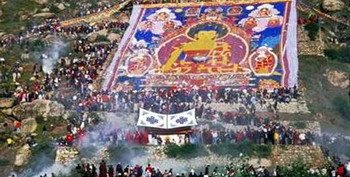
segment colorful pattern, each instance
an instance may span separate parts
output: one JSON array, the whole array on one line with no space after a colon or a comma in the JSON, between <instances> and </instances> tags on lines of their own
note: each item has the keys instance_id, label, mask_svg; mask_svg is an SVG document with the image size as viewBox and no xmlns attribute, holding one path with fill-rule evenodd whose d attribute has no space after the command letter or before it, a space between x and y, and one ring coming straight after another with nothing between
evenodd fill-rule
<instances>
[{"instance_id":1,"label":"colorful pattern","mask_svg":"<svg viewBox=\"0 0 350 177\"><path fill-rule=\"evenodd\" d=\"M251 87L260 88L267 84L259 85L259 83L273 82L275 86L283 86L292 87L296 82L296 71L292 76L290 70L297 70L296 55L288 55L287 50L296 51L296 45L289 47L289 43L296 44L296 35L293 34L295 30L288 30L296 25L296 20L290 20L290 13L295 11L294 2L287 0L256 1L252 0L220 3L165 4L134 6L129 27L125 34L113 61L109 67L104 84L104 89L112 89L152 87L209 87L216 86Z\"/></svg>"}]
</instances>

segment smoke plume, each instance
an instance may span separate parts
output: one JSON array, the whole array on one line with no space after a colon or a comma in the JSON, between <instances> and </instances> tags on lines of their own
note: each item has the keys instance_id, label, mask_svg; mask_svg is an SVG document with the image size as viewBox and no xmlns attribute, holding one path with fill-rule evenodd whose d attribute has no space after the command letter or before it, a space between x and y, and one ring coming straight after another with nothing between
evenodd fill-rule
<instances>
[{"instance_id":1,"label":"smoke plume","mask_svg":"<svg viewBox=\"0 0 350 177\"><path fill-rule=\"evenodd\" d=\"M50 47L43 52L40 58L42 63L43 71L48 74L51 74L55 66L55 65L59 59L61 54L65 51L66 51L67 45L68 47L67 43L65 43L60 39L55 39Z\"/></svg>"}]
</instances>

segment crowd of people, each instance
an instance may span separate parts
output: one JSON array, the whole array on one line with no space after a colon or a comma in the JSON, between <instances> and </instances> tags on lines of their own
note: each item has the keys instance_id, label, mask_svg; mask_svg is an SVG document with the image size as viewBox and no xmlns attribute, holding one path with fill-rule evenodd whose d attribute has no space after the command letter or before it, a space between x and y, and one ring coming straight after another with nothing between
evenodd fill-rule
<instances>
[{"instance_id":1,"label":"crowd of people","mask_svg":"<svg viewBox=\"0 0 350 177\"><path fill-rule=\"evenodd\" d=\"M71 49L74 53L74 55L70 55L60 58L56 68L53 73L48 74L43 72L43 67L41 63L36 63L33 68L32 86L30 87L25 85L19 86L15 94L15 96L19 102L30 102L36 99L45 99L47 95L45 94L59 87L62 80L68 81L65 86L76 89L85 96L87 91L92 91L91 86L89 90L87 86L92 83L92 80L97 78L99 72L107 58L112 52L112 50L116 48L118 41L112 41L108 43L104 43L98 44L87 41L86 37L80 37L76 44ZM111 22L106 24L99 24L85 28L82 26L68 27L61 30L60 28L57 32L63 32L67 34L78 33L84 32L88 33L105 28L116 28L122 31L127 27L127 24L118 22ZM15 65L12 71L13 78L13 82L16 83L17 79L20 78L22 69L19 60ZM48 23L49 28L43 27L35 28L37 29L32 31L41 33L47 30L51 31L52 25ZM47 58L51 54L43 54L41 55Z\"/></svg>"},{"instance_id":2,"label":"crowd of people","mask_svg":"<svg viewBox=\"0 0 350 177\"><path fill-rule=\"evenodd\" d=\"M195 143L212 144L229 143L227 142L235 143L239 143L245 141L250 141L259 144L272 144L277 145L281 144L286 145L311 145L314 140L314 135L310 132L300 132L291 127L287 127L279 123L274 122L270 122L267 124L262 124L261 126L254 128L247 127L246 129L242 130L232 130L212 129L212 128L193 131L195 132L189 138Z\"/></svg>"},{"instance_id":3,"label":"crowd of people","mask_svg":"<svg viewBox=\"0 0 350 177\"><path fill-rule=\"evenodd\" d=\"M43 72L43 67L41 63L36 63L33 68L33 76L31 80L32 84L28 87L28 83L21 85L17 82L21 76L23 69L23 62L19 61L16 62L12 69L6 72L6 70L1 71L1 80L6 81L10 79L12 71L12 79L13 83L17 84L17 89L14 95L17 98L18 102L30 102L36 99L48 99L50 95L47 95L47 93L58 88L62 80L67 80L67 85L63 85L71 88L75 88L80 91L85 95L87 90L92 91L87 88L87 85L91 83L98 75L99 70L102 68L103 64L115 48L118 43L117 41L112 41L109 43L94 44L87 41L85 37L81 37L72 49L75 53L72 55L60 58L56 69L50 74ZM83 26L68 27L63 29L63 32L67 33L77 33L84 32L89 33L104 28L116 28L122 31L127 27L127 24L119 22L111 22L106 24L98 24L93 27L90 26L86 28ZM38 28L39 32L44 32L46 30L51 30L52 25L47 25L51 28ZM49 54L44 54L41 56L50 57Z\"/></svg>"},{"instance_id":4,"label":"crowd of people","mask_svg":"<svg viewBox=\"0 0 350 177\"><path fill-rule=\"evenodd\" d=\"M80 17L92 14L101 12L102 11L112 7L113 3L112 5L110 2L99 2L101 3L97 4L97 7L87 6L80 6L79 11L75 16L76 17Z\"/></svg>"},{"instance_id":5,"label":"crowd of people","mask_svg":"<svg viewBox=\"0 0 350 177\"><path fill-rule=\"evenodd\" d=\"M55 17L45 19L42 23L34 25L29 29L25 32L21 32L19 35L15 36L16 35L11 35L0 37L0 48L9 48L15 44L19 44L20 46L24 47L29 44L27 38L43 35L47 35L52 34L65 36L70 38L85 35L102 30L106 29L107 30L119 30L120 32L125 31L128 26L128 23L116 20L114 21L104 21L93 24L87 24L83 23L70 26L61 26L60 19Z\"/></svg>"},{"instance_id":6,"label":"crowd of people","mask_svg":"<svg viewBox=\"0 0 350 177\"><path fill-rule=\"evenodd\" d=\"M99 165L91 164L87 163L77 164L76 167L72 170L73 174L80 176L89 177L220 177L218 176L225 177L245 176L250 177L288 177L288 172L293 172L293 168L291 165L280 167L282 166L278 166L272 169L269 169L263 166L256 167L242 163L237 165L232 163L223 167L212 167L209 165L204 165L203 169L198 172L196 170L192 169L188 171L176 172L172 168L163 170L162 171L158 168L155 167L150 164L144 167L140 165L130 166L132 165L125 165L119 162L115 166L106 164L106 161L102 160ZM305 172L298 172L301 174L309 176L318 177L345 177L350 175L350 162L343 164L339 164L335 166L328 166L317 168L311 168ZM46 177L49 175L45 174L39 177ZM56 176L53 172L50 177L54 177Z\"/></svg>"},{"instance_id":7,"label":"crowd of people","mask_svg":"<svg viewBox=\"0 0 350 177\"><path fill-rule=\"evenodd\" d=\"M60 86L75 89L82 95L87 95L89 90L89 84L92 84L93 80L97 78L100 70L111 52L117 44L116 40L108 44L95 44L88 42L84 39L78 41L78 43L74 49L81 53L84 53L84 56L79 57L70 55L65 57L60 58L57 68L53 70L52 74L45 74L43 73L41 64L38 63L34 65L33 70L33 81L31 87L24 86L18 88L14 95L19 103L22 102L29 102L33 101L37 99L47 99L46 94L54 90L57 90ZM60 95L64 98L64 92Z\"/></svg>"},{"instance_id":8,"label":"crowd of people","mask_svg":"<svg viewBox=\"0 0 350 177\"><path fill-rule=\"evenodd\" d=\"M311 132L301 132L290 126L285 126L279 123L272 121L266 121L258 126L247 126L243 129L215 128L202 125L190 130L184 131L176 136L178 138L162 137L155 132L136 127L120 128L116 128L111 125L102 124L98 126L98 120L92 118L86 114L81 114L81 116L75 119L71 120L71 122L67 127L67 137L59 139L59 145L66 146L75 146L86 141L104 144L108 143L120 145L123 144L148 145L157 145L161 146L173 143L176 144L202 144L209 145L227 143L241 143L245 141L249 141L253 143L260 144L287 145L313 145L318 135Z\"/></svg>"},{"instance_id":9,"label":"crowd of people","mask_svg":"<svg viewBox=\"0 0 350 177\"><path fill-rule=\"evenodd\" d=\"M254 112L255 104L266 105L267 107L267 103L273 103L271 106L276 110L279 103L288 103L292 101L292 99L297 99L300 95L300 93L296 87L290 88L285 88L281 87L270 92L266 89L262 90L244 89L224 88L205 90L201 90L173 88L156 88L145 90L120 91L115 93L115 99L118 104L118 108L131 111L132 112L141 107L148 110L159 113L172 114L182 112L197 107L199 118L202 115L207 113L202 106L206 103L213 103L240 104L247 108L249 108L250 112Z\"/></svg>"}]
</instances>

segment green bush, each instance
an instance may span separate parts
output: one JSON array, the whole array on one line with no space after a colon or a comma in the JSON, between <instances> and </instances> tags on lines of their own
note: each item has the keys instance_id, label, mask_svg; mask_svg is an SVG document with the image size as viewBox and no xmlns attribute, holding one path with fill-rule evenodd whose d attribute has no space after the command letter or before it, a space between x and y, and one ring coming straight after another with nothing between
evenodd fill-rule
<instances>
[{"instance_id":1,"label":"green bush","mask_svg":"<svg viewBox=\"0 0 350 177\"><path fill-rule=\"evenodd\" d=\"M263 158L268 157L271 153L273 148L269 145L262 145L253 143L248 141L245 141L241 143L227 143L215 145L210 146L209 149L214 153L220 155L228 155L234 157L239 157L241 153L246 156L252 157L253 156Z\"/></svg>"},{"instance_id":2,"label":"green bush","mask_svg":"<svg viewBox=\"0 0 350 177\"><path fill-rule=\"evenodd\" d=\"M32 19L28 19L25 21L20 20L20 16L19 14L23 12L27 13L31 13L35 9L40 9L40 6L33 0L9 0L11 1L6 1L7 2L0 5L0 9L3 11L3 15L1 16L0 29L2 31L13 34L16 33L20 32L21 27L25 25L27 22L31 20ZM5 2L5 1L0 1L1 2Z\"/></svg>"},{"instance_id":3,"label":"green bush","mask_svg":"<svg viewBox=\"0 0 350 177\"><path fill-rule=\"evenodd\" d=\"M345 98L338 96L333 99L333 104L338 113L343 117L343 118L348 119L350 120L350 105L349 100L348 100Z\"/></svg>"},{"instance_id":4,"label":"green bush","mask_svg":"<svg viewBox=\"0 0 350 177\"><path fill-rule=\"evenodd\" d=\"M296 122L291 123L291 127L292 126L298 129L303 129L307 128L307 126L305 122L300 121L296 121Z\"/></svg>"},{"instance_id":5,"label":"green bush","mask_svg":"<svg viewBox=\"0 0 350 177\"><path fill-rule=\"evenodd\" d=\"M40 115L35 118L35 119L38 124L41 124L45 122L44 117L41 115Z\"/></svg>"},{"instance_id":6,"label":"green bush","mask_svg":"<svg viewBox=\"0 0 350 177\"><path fill-rule=\"evenodd\" d=\"M50 12L56 14L60 12L61 11L56 5L52 4L49 8Z\"/></svg>"},{"instance_id":7,"label":"green bush","mask_svg":"<svg viewBox=\"0 0 350 177\"><path fill-rule=\"evenodd\" d=\"M208 155L208 153L204 146L200 145L192 144L187 144L181 145L173 144L169 144L165 146L164 151L164 152L168 157L173 158L185 158L185 159Z\"/></svg>"},{"instance_id":8,"label":"green bush","mask_svg":"<svg viewBox=\"0 0 350 177\"><path fill-rule=\"evenodd\" d=\"M43 154L43 153L47 156L52 157L52 159L54 159L56 151L55 152L55 148L54 145L50 142L46 140L41 141L43 142L36 142L39 144L33 148L32 149L32 157L34 157L39 154Z\"/></svg>"},{"instance_id":9,"label":"green bush","mask_svg":"<svg viewBox=\"0 0 350 177\"><path fill-rule=\"evenodd\" d=\"M319 26L317 22L312 22L314 23L309 23L304 26L304 29L308 31L308 37L309 37L311 41L315 41L317 37L319 30Z\"/></svg>"},{"instance_id":10,"label":"green bush","mask_svg":"<svg viewBox=\"0 0 350 177\"><path fill-rule=\"evenodd\" d=\"M28 44L28 50L31 51L37 51L39 52L44 50L46 45L45 42L39 39L37 39L33 41L29 41Z\"/></svg>"},{"instance_id":11,"label":"green bush","mask_svg":"<svg viewBox=\"0 0 350 177\"><path fill-rule=\"evenodd\" d=\"M10 162L8 160L4 159L0 159L0 166L6 166L10 165Z\"/></svg>"},{"instance_id":12,"label":"green bush","mask_svg":"<svg viewBox=\"0 0 350 177\"><path fill-rule=\"evenodd\" d=\"M102 35L98 35L96 38L96 42L108 42L109 40L106 36Z\"/></svg>"},{"instance_id":13,"label":"green bush","mask_svg":"<svg viewBox=\"0 0 350 177\"><path fill-rule=\"evenodd\" d=\"M145 154L145 149L142 147L138 146L134 146L130 147L125 145L112 145L108 147L107 151L109 154L110 161L126 162L127 163L133 158L131 157L141 156Z\"/></svg>"},{"instance_id":14,"label":"green bush","mask_svg":"<svg viewBox=\"0 0 350 177\"><path fill-rule=\"evenodd\" d=\"M339 48L329 48L324 50L324 53L326 57L332 60L340 61L341 62L350 63L350 48L348 47L341 47Z\"/></svg>"},{"instance_id":15,"label":"green bush","mask_svg":"<svg viewBox=\"0 0 350 177\"><path fill-rule=\"evenodd\" d=\"M253 151L253 155L254 155L260 158L266 158L270 156L272 152L272 150L271 146L262 144L263 145L254 145Z\"/></svg>"}]
</instances>

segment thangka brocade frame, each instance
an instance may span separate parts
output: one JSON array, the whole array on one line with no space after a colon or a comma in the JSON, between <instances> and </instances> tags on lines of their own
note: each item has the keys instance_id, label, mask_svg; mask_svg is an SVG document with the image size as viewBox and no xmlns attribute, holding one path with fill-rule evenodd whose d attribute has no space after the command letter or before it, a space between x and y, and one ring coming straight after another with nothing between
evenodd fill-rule
<instances>
[{"instance_id":1,"label":"thangka brocade frame","mask_svg":"<svg viewBox=\"0 0 350 177\"><path fill-rule=\"evenodd\" d=\"M233 1L221 3L210 2L194 3L168 4L135 5L130 20L130 24L121 41L118 49L104 76L103 89L136 89L146 87L191 87L204 88L211 87L247 87L271 89L277 87L292 87L297 84L298 61L297 56L297 31L296 4L295 0L247 0L243 1Z\"/></svg>"}]
</instances>

